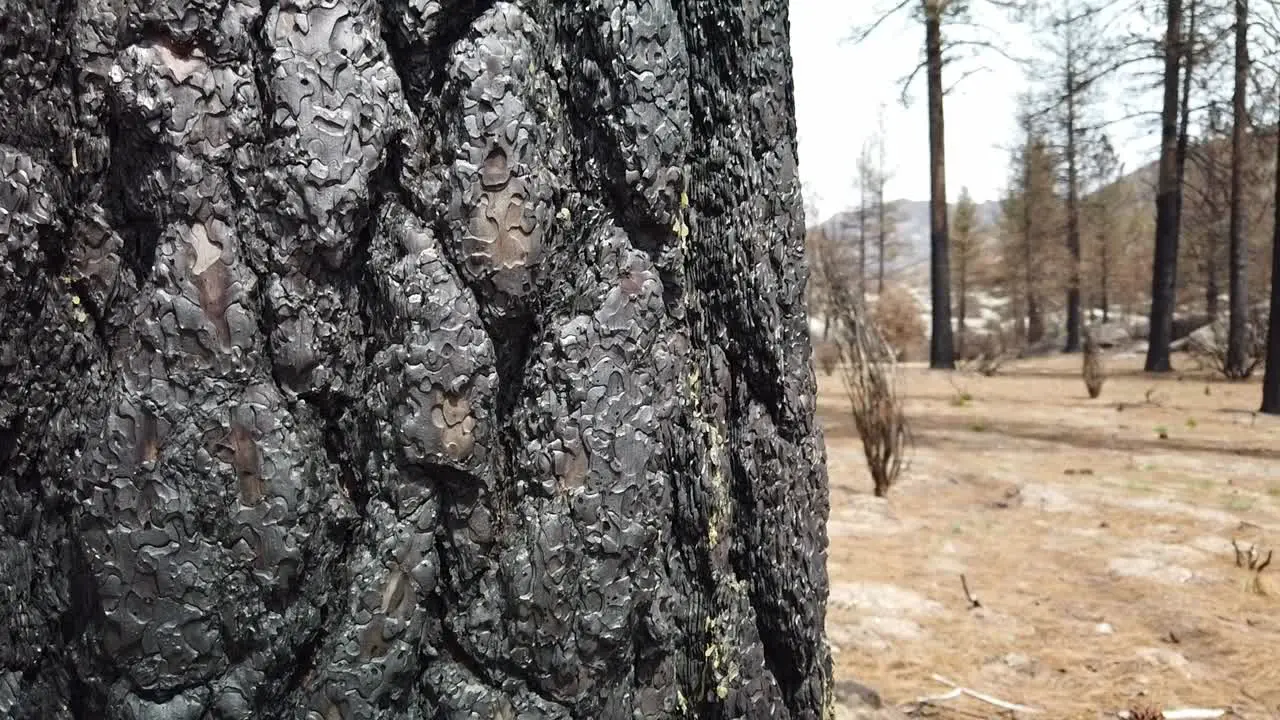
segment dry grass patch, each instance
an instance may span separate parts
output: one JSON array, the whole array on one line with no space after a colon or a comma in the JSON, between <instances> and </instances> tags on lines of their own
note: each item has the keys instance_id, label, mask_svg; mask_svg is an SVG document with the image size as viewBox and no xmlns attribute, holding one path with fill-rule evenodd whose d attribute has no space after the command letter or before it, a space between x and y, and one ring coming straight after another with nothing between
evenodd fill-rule
<instances>
[{"instance_id":1,"label":"dry grass patch","mask_svg":"<svg viewBox=\"0 0 1280 720\"><path fill-rule=\"evenodd\" d=\"M1280 500L1273 469L1280 466L1280 422L1251 415L1260 391L1256 383L1218 383L1205 376L1149 377L1140 372L1141 358L1111 358L1107 404L1091 402L1080 391L1080 356L1013 363L998 377L967 376L962 382L972 401L956 405L950 375L910 366L903 381L916 444L912 465L888 501L867 498L869 479L838 379L820 383L819 413L826 431L832 492L830 570L833 592L827 624L836 653L836 678L864 681L896 704L939 692L933 673L1004 700L1045 709L1041 717L1090 719L1138 706L1232 708L1240 717L1280 716L1280 588L1267 593L1270 571L1261 574L1262 593L1250 588L1256 573L1236 566L1231 543L1270 548L1280 544ZM962 573L981 607L972 607L959 578ZM959 705L990 714L992 707ZM1163 441L1151 429L1169 428Z\"/></svg>"}]
</instances>

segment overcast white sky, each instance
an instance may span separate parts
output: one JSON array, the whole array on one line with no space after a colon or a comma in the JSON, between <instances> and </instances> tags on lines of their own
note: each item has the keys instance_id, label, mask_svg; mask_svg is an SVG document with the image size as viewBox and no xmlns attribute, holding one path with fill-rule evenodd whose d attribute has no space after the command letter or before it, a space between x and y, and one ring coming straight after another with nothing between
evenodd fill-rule
<instances>
[{"instance_id":1,"label":"overcast white sky","mask_svg":"<svg viewBox=\"0 0 1280 720\"><path fill-rule=\"evenodd\" d=\"M876 130L878 105L884 103L889 167L895 173L886 190L890 197L925 201L929 197L927 123L923 72L913 84L911 106L904 108L899 101L899 79L909 73L920 57L924 29L905 13L885 23L861 46L844 41L856 25L869 21L889 0L790 0L790 14L801 172L809 202L816 202L821 219L853 205L857 199L853 184L856 161L862 142ZM999 198L1009 175L1008 145L1016 140L1016 95L1028 85L1020 67L994 54L987 64L991 70L967 77L945 100L947 191L952 202L965 185L978 202ZM993 12L979 18L1024 53L1032 44L1030 33ZM1143 160L1151 149L1146 141L1119 139L1121 156L1129 167ZM959 78L943 78L946 85Z\"/></svg>"}]
</instances>

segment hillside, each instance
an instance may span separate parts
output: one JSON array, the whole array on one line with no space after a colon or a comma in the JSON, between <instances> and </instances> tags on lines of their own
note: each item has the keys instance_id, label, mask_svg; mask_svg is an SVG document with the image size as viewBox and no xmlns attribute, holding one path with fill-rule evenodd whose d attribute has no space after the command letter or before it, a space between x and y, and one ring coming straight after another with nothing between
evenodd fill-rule
<instances>
[{"instance_id":1,"label":"hillside","mask_svg":"<svg viewBox=\"0 0 1280 720\"><path fill-rule=\"evenodd\" d=\"M899 256L891 265L894 270L908 271L908 276L915 276L912 270L925 265L929 256L929 200L899 199L891 202L896 222L895 234L900 248ZM1158 164L1152 162L1120 177L1111 186L1128 185L1135 190L1131 196L1137 202L1154 207L1154 191ZM824 228L829 236L852 243L856 242L858 210L850 209L836 213L816 226ZM988 227L993 227L999 222L1002 210L1000 201L993 200L977 204L979 224ZM950 203L948 212L954 212L955 203ZM1094 193L1086 193L1085 200L1091 197Z\"/></svg>"},{"instance_id":2,"label":"hillside","mask_svg":"<svg viewBox=\"0 0 1280 720\"><path fill-rule=\"evenodd\" d=\"M924 266L928 259L930 238L929 223L929 201L901 199L892 202L893 212L896 220L895 239L899 249L898 256L888 265L895 274L904 273L912 277L916 268ZM858 210L852 209L835 214L818 225L826 230L828 236L844 242L856 243L858 228ZM990 201L978 205L978 214L981 224L993 224L998 221L1000 214L1000 202Z\"/></svg>"}]
</instances>

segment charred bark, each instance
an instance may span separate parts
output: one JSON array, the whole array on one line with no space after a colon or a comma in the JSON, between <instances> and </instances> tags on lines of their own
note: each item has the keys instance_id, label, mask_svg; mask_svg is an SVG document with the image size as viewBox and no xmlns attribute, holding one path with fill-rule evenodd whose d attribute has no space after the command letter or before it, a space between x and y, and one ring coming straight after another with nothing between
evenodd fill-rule
<instances>
[{"instance_id":1,"label":"charred bark","mask_svg":"<svg viewBox=\"0 0 1280 720\"><path fill-rule=\"evenodd\" d=\"M1235 18L1232 153L1230 184L1229 257L1229 309L1227 350L1223 372L1230 378L1245 378L1253 368L1247 368L1246 349L1246 332L1248 323L1249 303L1247 280L1248 249L1246 242L1246 226L1243 193L1244 145L1248 119L1246 101L1249 62L1247 41L1248 17L1247 0L1234 0Z\"/></svg>"},{"instance_id":2,"label":"charred bark","mask_svg":"<svg viewBox=\"0 0 1280 720\"><path fill-rule=\"evenodd\" d=\"M1156 205L1155 247L1152 275L1149 340L1145 369L1150 372L1166 372L1171 370L1170 359L1174 313L1176 305L1176 286L1179 227L1180 184L1177 171L1179 98L1178 80L1182 41L1181 32L1181 0L1166 0L1165 60L1161 134L1162 143L1159 163ZM1189 75L1190 62L1186 68Z\"/></svg>"},{"instance_id":3,"label":"charred bark","mask_svg":"<svg viewBox=\"0 0 1280 720\"><path fill-rule=\"evenodd\" d=\"M827 492L805 315L806 282L785 1L738 4L714 0L470 2L243 0L180 4L130 0L37 0L9 5L0 36L0 405L0 712L11 718L443 718L820 717L829 693L830 659L824 640Z\"/></svg>"},{"instance_id":4,"label":"charred bark","mask_svg":"<svg viewBox=\"0 0 1280 720\"><path fill-rule=\"evenodd\" d=\"M1275 183L1273 209L1273 230L1271 280L1267 343L1263 384L1263 397L1260 409L1262 413L1280 415L1280 143L1277 143Z\"/></svg>"},{"instance_id":5,"label":"charred bark","mask_svg":"<svg viewBox=\"0 0 1280 720\"><path fill-rule=\"evenodd\" d=\"M948 218L948 205L945 181L945 141L942 75L943 66L941 20L944 4L933 0L924 0L928 97L931 195L930 200L930 223L931 241L930 258L931 310L930 367L936 369L955 369L951 307Z\"/></svg>"},{"instance_id":6,"label":"charred bark","mask_svg":"<svg viewBox=\"0 0 1280 720\"><path fill-rule=\"evenodd\" d=\"M1081 262L1079 181L1077 165L1077 127L1076 108L1078 92L1072 46L1068 43L1066 77L1066 125L1067 197L1067 247L1069 260L1067 298L1066 340L1063 351L1068 353L1079 352L1081 348L1081 285L1080 278Z\"/></svg>"}]
</instances>

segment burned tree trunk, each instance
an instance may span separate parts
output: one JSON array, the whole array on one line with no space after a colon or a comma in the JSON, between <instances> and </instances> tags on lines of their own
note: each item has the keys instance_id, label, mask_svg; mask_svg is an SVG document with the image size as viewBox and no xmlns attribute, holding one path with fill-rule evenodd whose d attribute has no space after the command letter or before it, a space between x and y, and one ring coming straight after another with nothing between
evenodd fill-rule
<instances>
[{"instance_id":1,"label":"burned tree trunk","mask_svg":"<svg viewBox=\"0 0 1280 720\"><path fill-rule=\"evenodd\" d=\"M823 640L827 495L808 338L785 1L657 0L647 3L358 0L180 3L35 0L9 4L0 39L0 435L0 716L19 718L443 718L820 717L829 692L830 659Z\"/></svg>"},{"instance_id":2,"label":"burned tree trunk","mask_svg":"<svg viewBox=\"0 0 1280 720\"><path fill-rule=\"evenodd\" d=\"M943 61L941 19L945 3L934 0L924 0L930 155L930 272L931 302L930 367L934 369L954 369L955 364L951 310L948 209L945 181L944 95L942 81Z\"/></svg>"},{"instance_id":3,"label":"burned tree trunk","mask_svg":"<svg viewBox=\"0 0 1280 720\"><path fill-rule=\"evenodd\" d=\"M1230 183L1230 225L1228 251L1229 255L1229 307L1227 348L1224 371L1228 378L1243 379L1251 373L1246 356L1246 334L1248 330L1249 298L1247 279L1248 252L1243 191L1244 151L1248 119L1247 88L1249 63L1248 52L1248 13L1247 0L1235 0L1235 30L1233 103L1232 156Z\"/></svg>"},{"instance_id":4,"label":"burned tree trunk","mask_svg":"<svg viewBox=\"0 0 1280 720\"><path fill-rule=\"evenodd\" d=\"M1164 38L1164 65L1161 144L1156 201L1155 247L1152 273L1149 342L1144 370L1151 372L1167 372L1171 370L1170 355L1176 299L1176 287L1181 187L1177 172L1179 99L1178 82L1182 40L1181 27L1181 0L1166 0L1166 30ZM1189 62L1185 72L1191 70Z\"/></svg>"},{"instance_id":5,"label":"burned tree trunk","mask_svg":"<svg viewBox=\"0 0 1280 720\"><path fill-rule=\"evenodd\" d=\"M1270 279L1270 296L1262 398L1260 412L1280 416L1280 143L1276 145L1276 170L1274 178L1273 210L1272 259Z\"/></svg>"},{"instance_id":6,"label":"burned tree trunk","mask_svg":"<svg viewBox=\"0 0 1280 720\"><path fill-rule=\"evenodd\" d=\"M1080 189L1079 184L1078 157L1079 148L1077 106L1081 85L1077 83L1073 38L1068 28L1067 42L1066 93L1065 151L1067 168L1067 242L1068 258L1066 339L1063 351L1069 353L1080 352L1082 320L1081 301Z\"/></svg>"}]
</instances>

